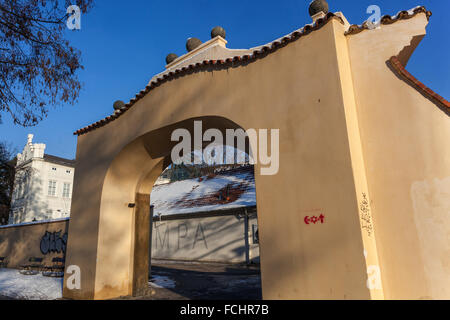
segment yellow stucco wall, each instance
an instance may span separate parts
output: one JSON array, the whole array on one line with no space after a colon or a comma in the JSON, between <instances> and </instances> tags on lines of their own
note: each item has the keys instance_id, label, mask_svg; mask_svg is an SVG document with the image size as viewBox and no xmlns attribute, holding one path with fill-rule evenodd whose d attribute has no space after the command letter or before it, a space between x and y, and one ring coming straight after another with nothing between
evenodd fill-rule
<instances>
[{"instance_id":1,"label":"yellow stucco wall","mask_svg":"<svg viewBox=\"0 0 450 320\"><path fill-rule=\"evenodd\" d=\"M425 14L350 36L344 36L347 26L336 16L321 28L255 61L228 68L207 68L171 80L151 90L115 121L79 136L67 259L67 265L75 264L81 267L81 290L64 289L64 296L70 298L105 299L133 293L133 279L147 271L134 268L141 245L135 246L135 236L146 232L137 222L136 213L144 210L136 200L137 194L149 194L154 181L167 164L171 148L170 133L177 127L191 128L193 119L202 119L205 127L230 128L280 129L280 170L275 176L260 175L261 164L256 164L255 171L263 297L267 299L336 299L435 298L448 297L447 286L438 283L448 272L448 218L444 214L448 209L449 148L445 138L449 132L448 116L395 75L385 63L390 56L398 54L416 36L423 35L426 22ZM313 225L304 223L304 217L318 211L324 214L326 223ZM127 205L137 202L134 208Z\"/></svg>"},{"instance_id":2,"label":"yellow stucco wall","mask_svg":"<svg viewBox=\"0 0 450 320\"><path fill-rule=\"evenodd\" d=\"M400 21L373 31L367 31L348 37L348 41L358 112L358 120L363 141L364 157L376 229L382 279L386 299L448 299L450 295L450 147L448 140L450 133L450 120L447 114L407 83L398 78L385 62L405 50L414 51L409 46L426 34L427 19L423 13L412 19Z\"/></svg>"},{"instance_id":3,"label":"yellow stucco wall","mask_svg":"<svg viewBox=\"0 0 450 320\"><path fill-rule=\"evenodd\" d=\"M326 26L272 54L247 65L228 69L194 73L166 83L145 96L120 118L103 127L79 137L77 151L77 163L72 210L72 220L69 235L83 240L70 242L67 263L80 265L82 272L82 290L64 290L64 296L76 298L104 298L130 293L132 257L133 210L126 206L132 202L142 180L162 158L152 159L148 152L164 156L170 153L170 147L162 132L154 130L191 118L212 115L229 119L243 128L280 128L280 171L275 176L259 176L259 163L255 168L263 291L264 298L369 298L369 291L366 286L366 270L361 237L359 229L358 207L354 184L336 55L334 26L341 23L334 18ZM303 223L304 213L312 208L323 208L327 223L314 228Z\"/></svg>"}]
</instances>

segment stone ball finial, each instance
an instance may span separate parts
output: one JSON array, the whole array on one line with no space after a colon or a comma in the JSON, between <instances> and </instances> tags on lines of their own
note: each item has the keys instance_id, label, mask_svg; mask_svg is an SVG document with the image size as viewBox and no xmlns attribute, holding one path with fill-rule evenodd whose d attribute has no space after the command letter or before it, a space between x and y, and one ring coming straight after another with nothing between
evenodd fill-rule
<instances>
[{"instance_id":1,"label":"stone ball finial","mask_svg":"<svg viewBox=\"0 0 450 320\"><path fill-rule=\"evenodd\" d=\"M123 101L119 100L118 100L114 102L113 106L114 110L118 110L125 107L125 105Z\"/></svg>"},{"instance_id":2,"label":"stone ball finial","mask_svg":"<svg viewBox=\"0 0 450 320\"><path fill-rule=\"evenodd\" d=\"M173 53L169 53L166 57L166 64L169 64L178 58L178 55Z\"/></svg>"},{"instance_id":3,"label":"stone ball finial","mask_svg":"<svg viewBox=\"0 0 450 320\"><path fill-rule=\"evenodd\" d=\"M211 31L211 38L215 38L216 36L220 36L225 39L226 35L225 29L220 26L215 26Z\"/></svg>"},{"instance_id":4,"label":"stone ball finial","mask_svg":"<svg viewBox=\"0 0 450 320\"><path fill-rule=\"evenodd\" d=\"M202 44L201 40L200 40L197 38L188 38L186 44L186 48L188 52L192 51L193 50Z\"/></svg>"},{"instance_id":5,"label":"stone ball finial","mask_svg":"<svg viewBox=\"0 0 450 320\"><path fill-rule=\"evenodd\" d=\"M309 13L311 17L318 13L322 11L325 15L326 14L329 12L329 8L328 4L326 0L315 0L311 2L309 8Z\"/></svg>"}]
</instances>

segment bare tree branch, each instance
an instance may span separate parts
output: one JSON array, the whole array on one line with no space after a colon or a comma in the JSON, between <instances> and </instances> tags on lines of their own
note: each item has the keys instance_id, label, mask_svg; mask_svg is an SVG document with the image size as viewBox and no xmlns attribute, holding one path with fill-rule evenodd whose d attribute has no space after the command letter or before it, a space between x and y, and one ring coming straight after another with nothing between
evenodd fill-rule
<instances>
[{"instance_id":1,"label":"bare tree branch","mask_svg":"<svg viewBox=\"0 0 450 320\"><path fill-rule=\"evenodd\" d=\"M49 106L55 106L65 103L75 104L82 86L77 77L77 71L83 69L80 59L82 54L77 49L73 48L65 38L67 13L67 7L75 2L85 14L92 6L93 0L0 0L0 123L4 114L11 114L14 123L24 126L30 126L35 125L47 115Z\"/></svg>"}]
</instances>

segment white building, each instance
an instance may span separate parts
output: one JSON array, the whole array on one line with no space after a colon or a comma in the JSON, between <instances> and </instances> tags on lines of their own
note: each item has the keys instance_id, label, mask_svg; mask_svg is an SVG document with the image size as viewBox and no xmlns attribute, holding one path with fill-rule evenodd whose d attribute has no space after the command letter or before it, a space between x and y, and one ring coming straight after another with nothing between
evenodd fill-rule
<instances>
[{"instance_id":1,"label":"white building","mask_svg":"<svg viewBox=\"0 0 450 320\"><path fill-rule=\"evenodd\" d=\"M10 214L9 219L9 224L13 224L69 217L70 213L74 172L75 160L70 160L50 155L44 153L46 145L32 142L33 135L29 133L27 143L24 148L22 153L17 155L16 174Z\"/></svg>"}]
</instances>

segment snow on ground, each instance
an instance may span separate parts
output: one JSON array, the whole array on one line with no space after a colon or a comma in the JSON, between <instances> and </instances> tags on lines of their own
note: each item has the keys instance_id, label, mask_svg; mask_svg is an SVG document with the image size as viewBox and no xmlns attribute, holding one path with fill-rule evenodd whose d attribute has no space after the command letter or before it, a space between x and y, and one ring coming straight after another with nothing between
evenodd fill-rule
<instances>
[{"instance_id":1,"label":"snow on ground","mask_svg":"<svg viewBox=\"0 0 450 320\"><path fill-rule=\"evenodd\" d=\"M19 270L13 269L0 269L0 295L17 299L36 300L54 300L62 297L63 278L45 277L40 273L36 275L23 275L19 273Z\"/></svg>"},{"instance_id":2,"label":"snow on ground","mask_svg":"<svg viewBox=\"0 0 450 320\"><path fill-rule=\"evenodd\" d=\"M175 281L166 276L156 275L152 275L151 278L150 282L149 280L149 285L156 288L168 288L166 289L174 288L176 284L175 285Z\"/></svg>"}]
</instances>

